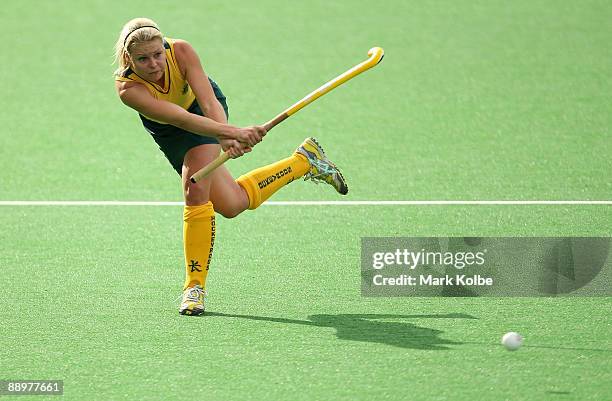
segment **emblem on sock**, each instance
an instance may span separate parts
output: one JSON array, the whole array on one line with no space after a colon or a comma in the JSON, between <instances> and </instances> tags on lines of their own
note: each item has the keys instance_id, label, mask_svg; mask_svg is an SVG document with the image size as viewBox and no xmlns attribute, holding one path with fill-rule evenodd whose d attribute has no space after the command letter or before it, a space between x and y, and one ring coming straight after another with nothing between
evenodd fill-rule
<instances>
[{"instance_id":1,"label":"emblem on sock","mask_svg":"<svg viewBox=\"0 0 612 401\"><path fill-rule=\"evenodd\" d=\"M201 267L201 266L197 260L191 260L190 264L191 272L197 271L199 272L203 271L202 270L198 268Z\"/></svg>"}]
</instances>

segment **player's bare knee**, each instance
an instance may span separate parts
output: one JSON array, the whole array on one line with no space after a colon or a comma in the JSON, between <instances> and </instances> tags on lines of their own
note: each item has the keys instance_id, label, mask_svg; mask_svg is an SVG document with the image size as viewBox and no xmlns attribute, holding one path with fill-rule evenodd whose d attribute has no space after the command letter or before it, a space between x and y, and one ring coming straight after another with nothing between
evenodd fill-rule
<instances>
[{"instance_id":1,"label":"player's bare knee","mask_svg":"<svg viewBox=\"0 0 612 401\"><path fill-rule=\"evenodd\" d=\"M235 208L223 208L219 210L216 211L219 213L224 217L228 219L231 219L236 217L243 211Z\"/></svg>"},{"instance_id":2,"label":"player's bare knee","mask_svg":"<svg viewBox=\"0 0 612 401\"><path fill-rule=\"evenodd\" d=\"M204 204L209 201L209 192L210 190L209 185L186 183L184 190L184 198L187 205L195 205Z\"/></svg>"}]
</instances>

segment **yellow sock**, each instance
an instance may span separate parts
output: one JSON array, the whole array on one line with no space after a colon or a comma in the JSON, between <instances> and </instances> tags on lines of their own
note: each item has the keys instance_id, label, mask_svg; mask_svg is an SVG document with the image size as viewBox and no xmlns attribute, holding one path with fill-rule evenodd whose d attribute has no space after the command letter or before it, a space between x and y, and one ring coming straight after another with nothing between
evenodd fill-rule
<instances>
[{"instance_id":1,"label":"yellow sock","mask_svg":"<svg viewBox=\"0 0 612 401\"><path fill-rule=\"evenodd\" d=\"M247 192L249 199L249 209L255 209L282 187L296 179L301 178L309 170L310 165L306 157L300 154L293 154L292 156L269 165L254 170L240 177L236 180Z\"/></svg>"},{"instance_id":2,"label":"yellow sock","mask_svg":"<svg viewBox=\"0 0 612 401\"><path fill-rule=\"evenodd\" d=\"M198 285L205 289L206 280L213 251L215 236L215 215L212 202L209 202L203 205L184 207L184 246L186 269L186 276L184 289Z\"/></svg>"}]
</instances>

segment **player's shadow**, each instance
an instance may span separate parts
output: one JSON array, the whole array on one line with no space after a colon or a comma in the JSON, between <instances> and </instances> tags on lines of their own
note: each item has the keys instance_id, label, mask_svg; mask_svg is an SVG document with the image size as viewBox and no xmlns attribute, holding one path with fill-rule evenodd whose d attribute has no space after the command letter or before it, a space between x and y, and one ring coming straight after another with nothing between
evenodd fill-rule
<instances>
[{"instance_id":1,"label":"player's shadow","mask_svg":"<svg viewBox=\"0 0 612 401\"><path fill-rule=\"evenodd\" d=\"M465 314L402 315L392 314L320 314L308 316L308 320L301 320L260 316L229 314L218 312L207 312L206 317L219 317L243 319L326 328L335 328L337 338L342 340L379 343L404 348L427 350L447 350L449 345L458 345L463 343L449 340L440 337L443 331L435 329L419 326L410 322L396 321L406 319L414 320L421 319L476 319L475 317Z\"/></svg>"}]
</instances>

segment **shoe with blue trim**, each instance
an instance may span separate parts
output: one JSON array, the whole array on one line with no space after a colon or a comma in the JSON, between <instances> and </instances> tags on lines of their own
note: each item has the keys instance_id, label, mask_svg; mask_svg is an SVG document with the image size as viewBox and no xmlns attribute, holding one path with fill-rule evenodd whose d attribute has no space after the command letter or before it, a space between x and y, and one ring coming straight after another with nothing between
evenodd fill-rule
<instances>
[{"instance_id":1,"label":"shoe with blue trim","mask_svg":"<svg viewBox=\"0 0 612 401\"><path fill-rule=\"evenodd\" d=\"M348 192L348 187L342 174L335 164L328 159L319 143L313 138L306 138L302 144L297 148L295 153L305 156L309 162L311 167L304 177L304 180L311 180L316 183L324 182L332 186L339 194L346 195Z\"/></svg>"}]
</instances>

